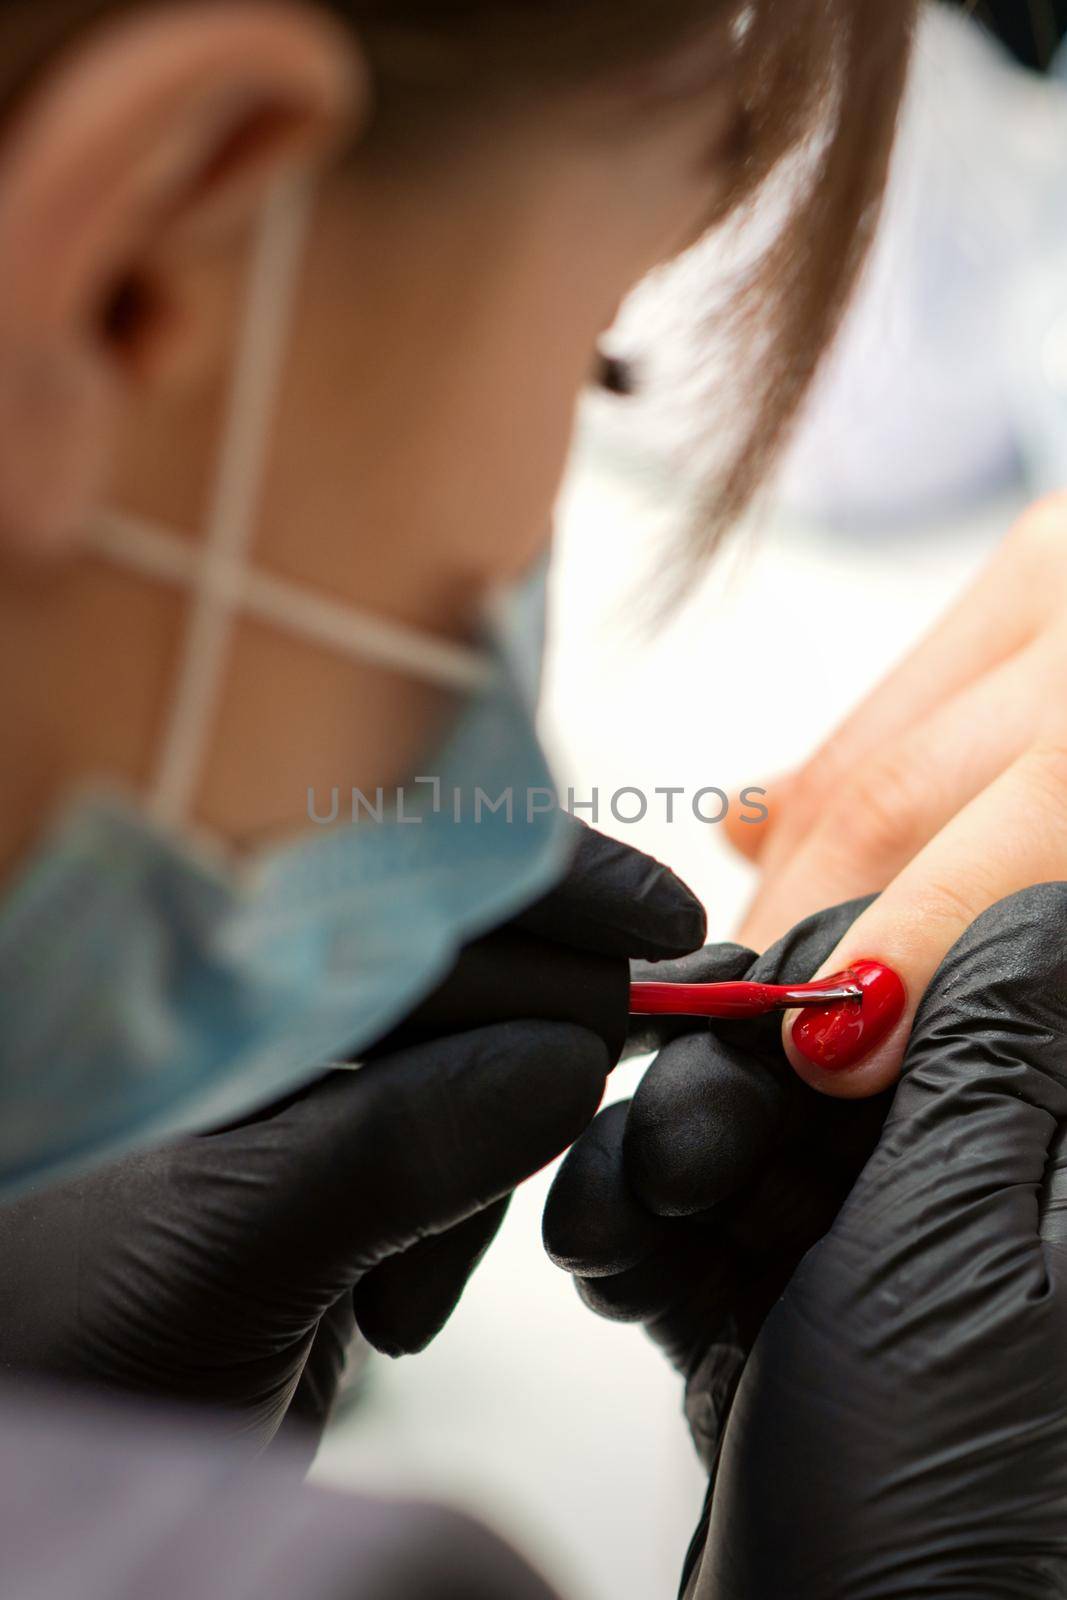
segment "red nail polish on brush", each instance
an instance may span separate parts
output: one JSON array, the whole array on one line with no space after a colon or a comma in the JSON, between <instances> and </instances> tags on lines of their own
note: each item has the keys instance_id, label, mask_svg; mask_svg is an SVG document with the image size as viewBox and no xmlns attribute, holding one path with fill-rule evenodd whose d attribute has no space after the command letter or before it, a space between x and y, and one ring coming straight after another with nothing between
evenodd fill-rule
<instances>
[{"instance_id":1,"label":"red nail polish on brush","mask_svg":"<svg viewBox=\"0 0 1067 1600\"><path fill-rule=\"evenodd\" d=\"M846 1071L859 1064L890 1034L900 1019L906 1004L906 991L900 978L892 969L872 960L851 963L850 972L862 990L862 1001L839 1003L802 1012L791 1028L794 1047L808 1060L826 1071Z\"/></svg>"}]
</instances>

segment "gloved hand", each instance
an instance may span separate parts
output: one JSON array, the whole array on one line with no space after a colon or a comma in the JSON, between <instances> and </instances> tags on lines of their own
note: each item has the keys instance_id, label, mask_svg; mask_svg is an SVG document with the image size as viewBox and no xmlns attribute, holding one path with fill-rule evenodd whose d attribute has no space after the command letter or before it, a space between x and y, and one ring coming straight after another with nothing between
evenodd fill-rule
<instances>
[{"instance_id":1,"label":"gloved hand","mask_svg":"<svg viewBox=\"0 0 1067 1600\"><path fill-rule=\"evenodd\" d=\"M592 1117L626 1029L629 953L667 955L701 942L704 914L686 887L650 859L582 828L570 876L557 891L458 966L456 978L428 1002L407 1042L395 1035L358 1072L332 1072L312 1087L244 1123L137 1156L0 1210L0 1370L6 1378L57 1377L226 1408L254 1444L270 1441L290 1411L315 1435L325 1421L354 1325L377 1347L394 1355L422 1348L443 1326L498 1226L512 1188L563 1150ZM508 998L478 1027L486 981ZM447 1019L426 1039L433 1008ZM530 960L515 970L517 948ZM480 983L469 982L472 958Z\"/></svg>"},{"instance_id":2,"label":"gloved hand","mask_svg":"<svg viewBox=\"0 0 1067 1600\"><path fill-rule=\"evenodd\" d=\"M665 1230L630 1272L593 1281L590 1296L648 1318L688 1369L688 1410L713 1469L712 1494L687 1567L687 1594L721 1600L911 1600L926 1595L953 1600L1034 1600L1067 1592L1067 1043L1067 884L1028 890L986 912L949 954L920 1006L901 1081L876 1147L824 1235L785 1284L768 1282L761 1306L742 1241L745 1197L727 1183L722 1225L705 1219L703 1260L690 1246L696 1223L681 1222L672 1275ZM696 1076L684 1098L681 1072L649 1091L644 1116L610 1145L598 1120L571 1157L549 1209L550 1239L564 1199L615 1208L639 1214L629 1183L655 1202L655 1161L668 1178L659 1213L691 1185L714 1186L715 1141L701 1162L695 1136L682 1136L683 1156L665 1166L666 1137L651 1112L692 1113L701 1096ZM788 1134L763 1178L763 1193L780 1165L787 1181L773 1214L752 1215L757 1242L791 1231L786 1212L802 1192L790 1182L804 1152ZM616 1265L635 1252L636 1226L608 1222L604 1210L587 1235L616 1247ZM742 1056L732 1044L715 1050L713 1079L740 1080ZM671 1227L646 1211L645 1230ZM829 1169L827 1203L842 1173ZM580 1242L572 1229L568 1249L577 1260ZM580 1267L595 1267L588 1247Z\"/></svg>"},{"instance_id":3,"label":"gloved hand","mask_svg":"<svg viewBox=\"0 0 1067 1600\"><path fill-rule=\"evenodd\" d=\"M853 1102L827 1099L797 1079L782 1051L778 1016L740 1023L708 1022L683 1018L635 1018L631 1044L660 1051L630 1102L615 1103L600 1114L570 1152L550 1192L544 1219L545 1246L556 1263L575 1274L580 1295L594 1311L618 1321L641 1321L685 1376L701 1367L702 1381L690 1391L691 1423L701 1456L711 1465L737 1379L761 1323L807 1249L827 1230L878 1138L888 1097ZM737 945L716 945L651 970L635 964L632 977L663 982L710 983L743 979L776 983L804 982L869 903L864 899L809 918L761 957Z\"/></svg>"}]
</instances>

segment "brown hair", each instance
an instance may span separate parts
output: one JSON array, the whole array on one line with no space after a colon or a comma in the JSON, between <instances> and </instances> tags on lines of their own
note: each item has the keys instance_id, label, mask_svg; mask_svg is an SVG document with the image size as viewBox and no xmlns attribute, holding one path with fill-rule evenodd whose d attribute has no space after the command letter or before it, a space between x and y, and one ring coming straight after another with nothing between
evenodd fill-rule
<instances>
[{"instance_id":1,"label":"brown hair","mask_svg":"<svg viewBox=\"0 0 1067 1600\"><path fill-rule=\"evenodd\" d=\"M728 338L732 368L742 374L737 394L732 393L730 446L691 523L690 551L703 556L743 512L776 459L795 414L846 306L877 221L906 70L915 8L914 0L581 0L333 0L331 7L360 29L381 85L383 118L394 127L418 128L420 109L454 100L469 107L494 96L528 95L584 84L631 82L637 99L647 69L719 40L716 64L708 68L703 93L716 83L736 96L738 115L727 204L718 215L737 214L792 152L808 154L803 176L769 243L736 282L724 320L717 318L716 343ZM658 597L668 601L685 581L685 562Z\"/></svg>"},{"instance_id":2,"label":"brown hair","mask_svg":"<svg viewBox=\"0 0 1067 1600\"><path fill-rule=\"evenodd\" d=\"M730 398L735 428L729 457L697 519L692 543L703 551L743 512L773 461L845 306L876 222L904 79L916 0L382 0L326 0L325 7L358 32L374 78L375 125L370 132L382 148L440 148L445 127L581 86L619 87L647 105L718 86L734 95L738 109L727 210L738 211L791 152L807 147L812 154L803 186L770 243L743 277L729 307L731 324L745 350L743 392ZM10 95L87 19L137 5L140 0L17 0L0 6L0 49L21 80L7 85ZM704 75L691 82L684 71L687 59L703 60L710 44L714 53ZM683 70L656 75L667 62Z\"/></svg>"}]
</instances>

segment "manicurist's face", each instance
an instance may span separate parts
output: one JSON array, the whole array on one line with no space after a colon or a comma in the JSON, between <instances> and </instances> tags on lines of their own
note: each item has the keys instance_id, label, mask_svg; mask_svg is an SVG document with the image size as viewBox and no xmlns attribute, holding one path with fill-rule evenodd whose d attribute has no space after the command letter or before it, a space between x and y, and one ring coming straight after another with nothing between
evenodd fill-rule
<instances>
[{"instance_id":1,"label":"manicurist's face","mask_svg":"<svg viewBox=\"0 0 1067 1600\"><path fill-rule=\"evenodd\" d=\"M440 147L388 149L373 137L372 93L350 41L302 9L221 6L210 25L202 12L117 24L74 49L24 111L0 174L0 298L8 309L0 335L0 410L14 421L0 455L0 536L6 560L0 591L0 719L11 782L0 805L0 864L9 867L31 840L41 817L74 783L103 775L143 793L151 788L192 615L189 588L103 560L80 533L104 505L151 520L195 548L218 515L220 446L235 415L231 382L239 331L248 312L256 215L285 164L316 168L271 404L247 547L250 566L316 594L457 642L474 639L486 595L524 572L545 548L579 394L594 368L598 340L634 282L697 234L729 179L721 155L735 112L725 86L653 110L620 91L573 92L452 125ZM244 849L305 822L308 789L399 782L448 706L418 681L308 642L238 609L228 634L187 818Z\"/></svg>"}]
</instances>

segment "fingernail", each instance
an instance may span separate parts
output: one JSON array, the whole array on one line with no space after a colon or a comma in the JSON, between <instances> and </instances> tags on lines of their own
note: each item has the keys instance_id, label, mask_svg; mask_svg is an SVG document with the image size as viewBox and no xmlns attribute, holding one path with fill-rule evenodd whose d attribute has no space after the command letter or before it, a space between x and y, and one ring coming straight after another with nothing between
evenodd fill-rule
<instances>
[{"instance_id":1,"label":"fingernail","mask_svg":"<svg viewBox=\"0 0 1067 1600\"><path fill-rule=\"evenodd\" d=\"M849 970L863 991L861 1002L843 1002L802 1012L793 1025L792 1038L795 1047L808 1060L826 1071L846 1071L859 1064L890 1034L902 1015L906 1002L906 992L900 977L889 967L873 960L851 963Z\"/></svg>"}]
</instances>

